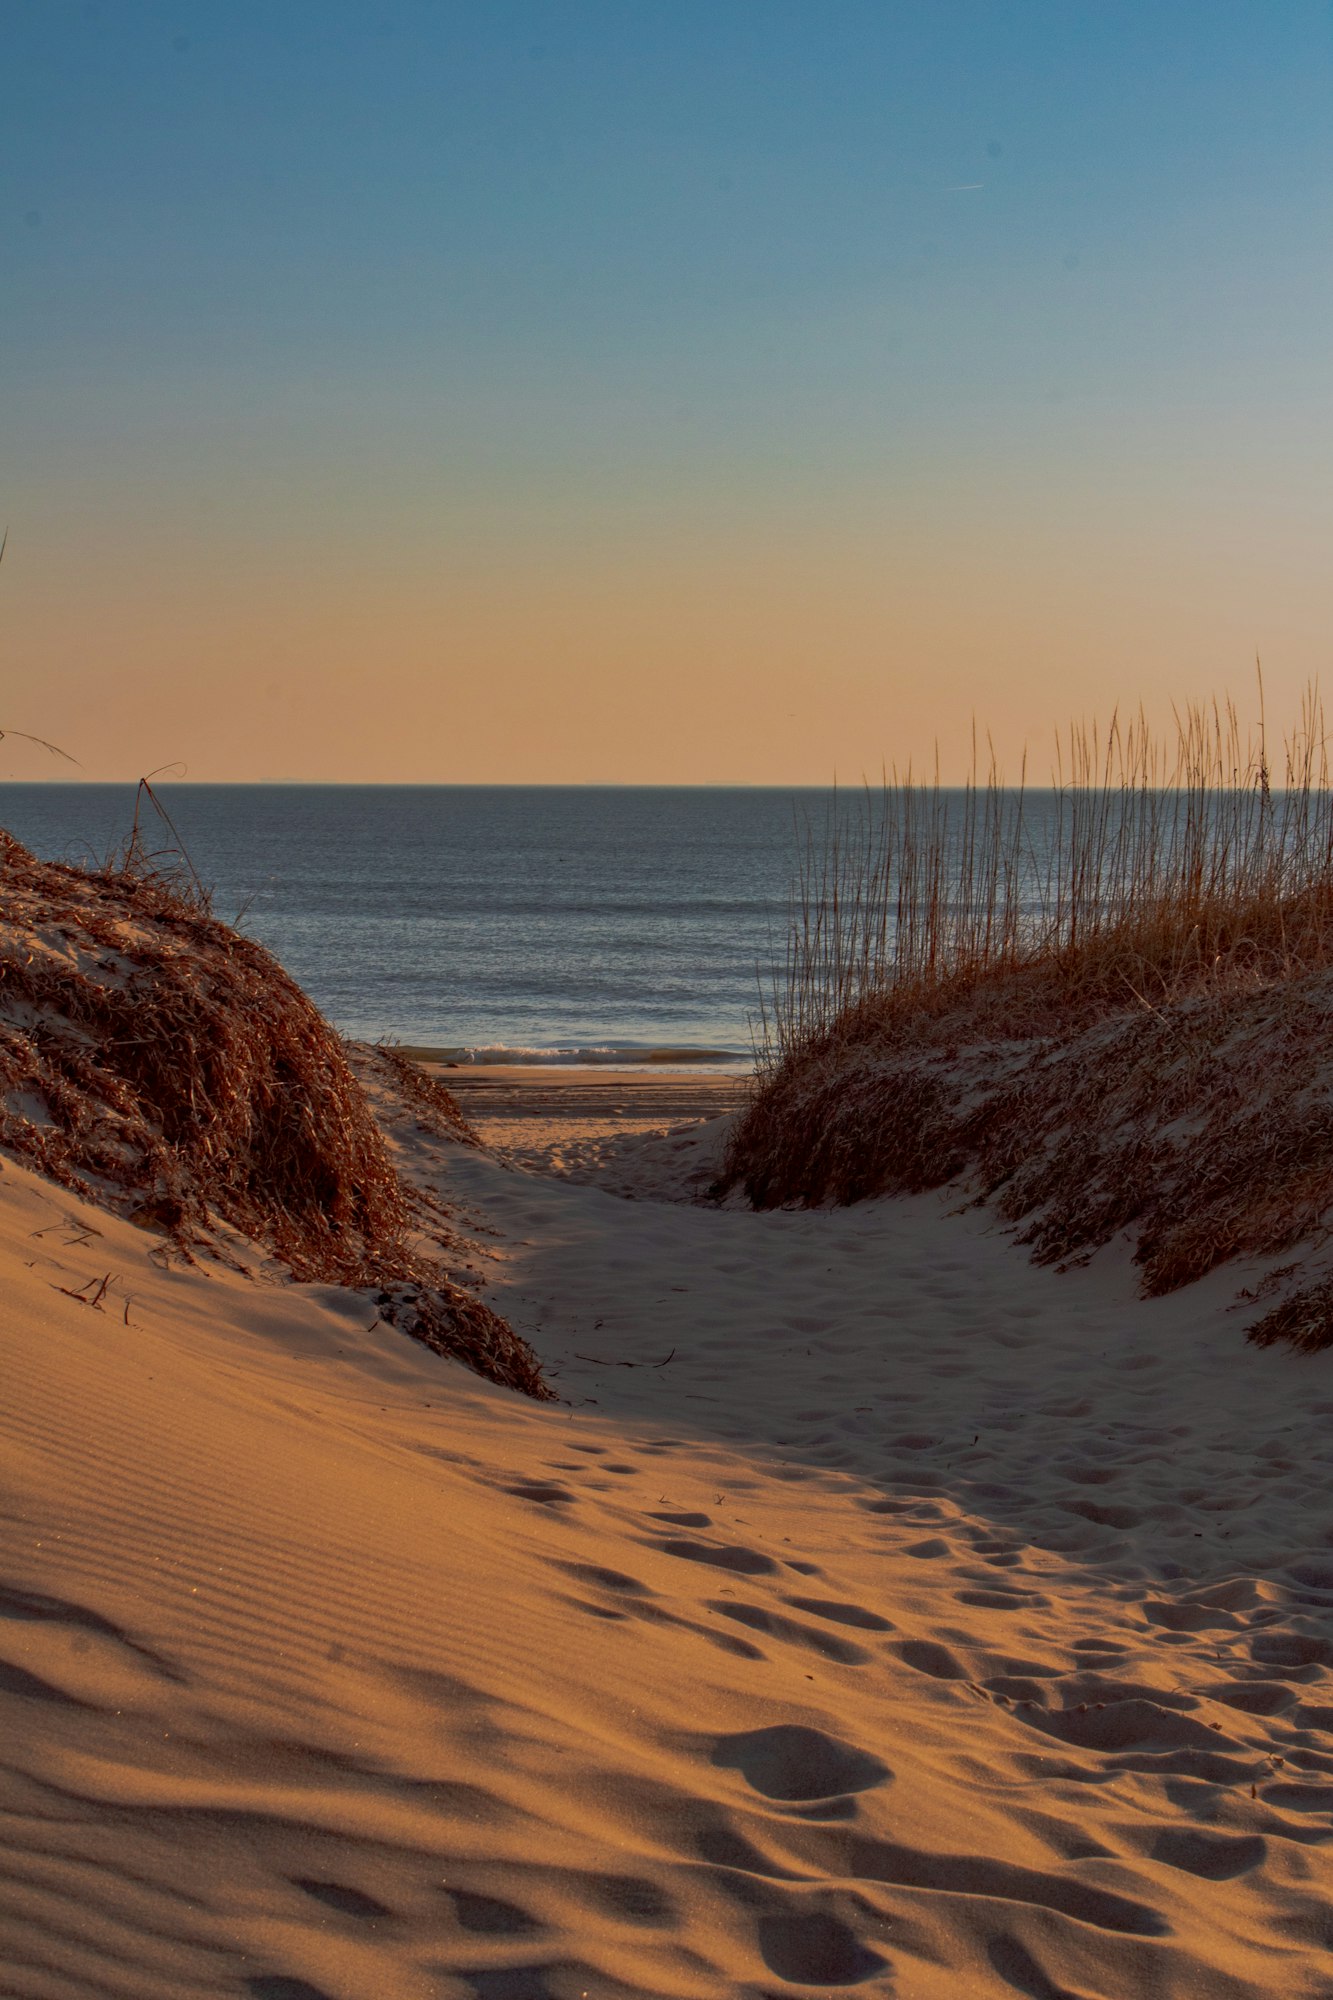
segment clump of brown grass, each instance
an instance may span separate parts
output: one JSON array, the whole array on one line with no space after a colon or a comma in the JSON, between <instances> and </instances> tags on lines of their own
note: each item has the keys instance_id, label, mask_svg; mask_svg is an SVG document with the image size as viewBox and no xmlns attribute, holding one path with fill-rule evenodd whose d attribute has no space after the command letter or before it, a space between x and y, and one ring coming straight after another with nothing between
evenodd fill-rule
<instances>
[{"instance_id":1,"label":"clump of brown grass","mask_svg":"<svg viewBox=\"0 0 1333 2000\"><path fill-rule=\"evenodd\" d=\"M267 1247L298 1280L340 1284L377 1293L384 1316L492 1378L536 1396L550 1396L531 1348L412 1241L413 1210L336 1034L267 950L214 918L198 879L158 868L146 851L136 831L120 859L102 869L43 862L0 832L0 1144L53 1180L188 1245L218 1238L219 1223Z\"/></svg>"},{"instance_id":2,"label":"clump of brown grass","mask_svg":"<svg viewBox=\"0 0 1333 2000\"><path fill-rule=\"evenodd\" d=\"M1275 785L1263 740L1244 742L1233 710L1188 711L1170 758L1143 724L1070 738L1052 792L1005 791L996 774L955 792L902 780L807 850L786 959L767 1008L757 1087L733 1134L723 1177L761 1206L852 1200L963 1181L998 1209L1042 1261L1079 1259L1128 1230L1148 1294L1166 1292L1237 1256L1263 1256L1324 1240L1333 1203L1333 811L1319 702L1308 696ZM1333 1345L1333 1295L1320 1279L1265 1315L1252 1337Z\"/></svg>"},{"instance_id":3,"label":"clump of brown grass","mask_svg":"<svg viewBox=\"0 0 1333 2000\"><path fill-rule=\"evenodd\" d=\"M1156 1004L1215 976L1265 978L1324 962L1333 936L1333 812L1322 705L1310 690L1275 784L1264 729L1247 738L1233 706L1190 709L1180 716L1173 745L1156 738L1142 715L1106 731L1072 728L1059 743L1052 789L1007 788L992 756L988 774L956 789L896 776L854 809L836 809L823 833L807 835L786 950L762 1009L761 1058L766 1066L846 1031L864 1013L877 1024L978 1007L996 1031L1030 1032L1122 1003Z\"/></svg>"},{"instance_id":4,"label":"clump of brown grass","mask_svg":"<svg viewBox=\"0 0 1333 2000\"><path fill-rule=\"evenodd\" d=\"M430 1075L398 1047L384 1043L375 1045L374 1058L392 1080L398 1097L438 1136L475 1147L481 1147L482 1140L464 1115L457 1101L444 1085Z\"/></svg>"}]
</instances>

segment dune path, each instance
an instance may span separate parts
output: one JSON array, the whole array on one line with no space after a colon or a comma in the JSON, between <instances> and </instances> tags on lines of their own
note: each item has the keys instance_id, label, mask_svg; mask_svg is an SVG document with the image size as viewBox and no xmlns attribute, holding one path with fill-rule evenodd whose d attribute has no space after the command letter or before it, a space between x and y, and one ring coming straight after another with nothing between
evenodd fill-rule
<instances>
[{"instance_id":1,"label":"dune path","mask_svg":"<svg viewBox=\"0 0 1333 2000\"><path fill-rule=\"evenodd\" d=\"M1036 1269L984 1218L932 1197L832 1212L757 1214L658 1198L705 1175L711 1127L646 1142L602 1163L584 1148L569 1179L439 1140L397 1122L403 1162L455 1204L492 1303L537 1346L565 1403L538 1405L488 1385L376 1323L365 1298L329 1287L263 1287L216 1269L163 1269L157 1238L74 1201L7 1161L0 1172L0 1992L9 2000L234 1996L234 2000L713 2000L858 1992L907 2000L1328 2000L1333 1980L1333 1360L1246 1349L1232 1273L1147 1305L1115 1256L1066 1274Z\"/></svg>"}]
</instances>

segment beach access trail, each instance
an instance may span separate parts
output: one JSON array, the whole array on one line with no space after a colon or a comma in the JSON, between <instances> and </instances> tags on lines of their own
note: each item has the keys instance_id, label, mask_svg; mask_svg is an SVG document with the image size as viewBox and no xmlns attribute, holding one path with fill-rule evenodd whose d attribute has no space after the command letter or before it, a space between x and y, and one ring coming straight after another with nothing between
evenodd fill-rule
<instances>
[{"instance_id":1,"label":"beach access trail","mask_svg":"<svg viewBox=\"0 0 1333 2000\"><path fill-rule=\"evenodd\" d=\"M449 1201L488 1301L534 1344L563 1403L535 1404L432 1357L336 1287L262 1286L216 1268L164 1268L153 1238L4 1162L0 1183L3 1554L0 1600L0 1993L29 2000L233 1994L267 2000L716 2000L851 1990L903 2000L1325 2000L1333 1985L1333 1358L1247 1348L1235 1269L1148 1304L1118 1250L1067 1273L1035 1268L985 1213L937 1196L765 1215L689 1202L715 1158L715 1123L642 1138L545 1123L492 1151L448 1142L385 1105L400 1167Z\"/></svg>"}]
</instances>

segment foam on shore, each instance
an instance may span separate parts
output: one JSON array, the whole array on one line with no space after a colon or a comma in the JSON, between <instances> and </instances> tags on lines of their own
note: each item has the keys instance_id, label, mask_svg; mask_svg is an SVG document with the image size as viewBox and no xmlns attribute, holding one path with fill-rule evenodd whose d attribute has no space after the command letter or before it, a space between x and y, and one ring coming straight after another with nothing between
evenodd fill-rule
<instances>
[{"instance_id":1,"label":"foam on shore","mask_svg":"<svg viewBox=\"0 0 1333 2000\"><path fill-rule=\"evenodd\" d=\"M742 1049L643 1044L595 1044L558 1046L458 1045L404 1045L402 1053L426 1065L450 1067L588 1069L608 1068L652 1071L662 1069L749 1072L754 1066L753 1052Z\"/></svg>"}]
</instances>

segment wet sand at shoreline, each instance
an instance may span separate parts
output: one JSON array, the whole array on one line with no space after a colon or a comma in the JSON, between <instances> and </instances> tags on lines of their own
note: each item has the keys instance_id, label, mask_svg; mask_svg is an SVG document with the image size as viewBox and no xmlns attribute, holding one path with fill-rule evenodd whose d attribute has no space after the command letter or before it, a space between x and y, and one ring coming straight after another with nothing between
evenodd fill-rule
<instances>
[{"instance_id":1,"label":"wet sand at shoreline","mask_svg":"<svg viewBox=\"0 0 1333 2000\"><path fill-rule=\"evenodd\" d=\"M744 1101L750 1079L731 1071L624 1069L547 1065L454 1065L423 1060L421 1066L452 1093L483 1141L508 1153L516 1148L528 1153L587 1139L605 1140L692 1125L731 1113Z\"/></svg>"}]
</instances>

